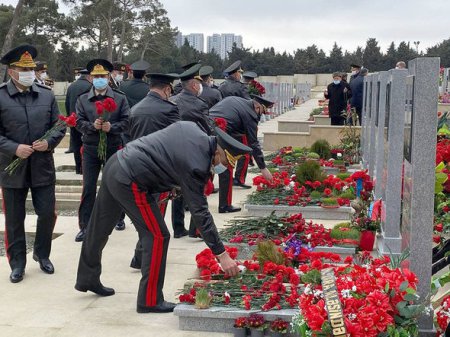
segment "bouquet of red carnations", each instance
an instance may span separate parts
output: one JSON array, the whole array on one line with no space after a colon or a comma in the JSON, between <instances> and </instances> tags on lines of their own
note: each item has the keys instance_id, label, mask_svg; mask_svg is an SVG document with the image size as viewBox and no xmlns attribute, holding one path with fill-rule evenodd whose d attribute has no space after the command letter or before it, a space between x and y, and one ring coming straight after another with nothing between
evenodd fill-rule
<instances>
[{"instance_id":1,"label":"bouquet of red carnations","mask_svg":"<svg viewBox=\"0 0 450 337\"><path fill-rule=\"evenodd\" d=\"M104 99L105 100L95 102L97 115L105 122L108 121L111 113L116 110L117 106L116 102L112 98L108 98ZM98 157L102 160L106 160L107 144L107 135L105 131L99 129L99 135L100 137L98 147Z\"/></svg>"}]
</instances>

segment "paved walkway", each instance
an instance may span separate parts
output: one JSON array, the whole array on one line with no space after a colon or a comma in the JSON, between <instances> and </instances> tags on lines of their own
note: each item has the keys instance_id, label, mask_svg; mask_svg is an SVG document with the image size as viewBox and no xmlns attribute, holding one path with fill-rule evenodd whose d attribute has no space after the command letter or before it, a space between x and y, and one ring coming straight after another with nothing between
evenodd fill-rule
<instances>
[{"instance_id":1,"label":"paved walkway","mask_svg":"<svg viewBox=\"0 0 450 337\"><path fill-rule=\"evenodd\" d=\"M172 314L136 314L136 296L141 272L130 269L129 265L137 238L137 233L128 220L126 230L122 232L114 231L103 253L103 265L102 282L116 290L116 295L104 299L91 293L80 293L73 289L81 244L74 242L74 237L78 231L77 218L60 216L57 221L55 232L63 234L53 241L51 258L56 270L54 275L44 274L28 253L28 261L25 278L21 283L13 284L8 281L10 269L5 257L0 257L0 336L48 337L59 336L83 337L102 336L112 337L139 336L187 337L192 336L230 336L227 334L178 331L178 319ZM166 279L164 291L167 300L175 302L177 293L187 279L195 276L195 255L207 246L202 241L189 238L171 239L168 256ZM237 214L218 214L218 194L209 197L210 209L219 228ZM54 159L57 165L67 165L73 162L72 155L64 154L64 149L58 149ZM311 100L295 110L284 114L283 118L294 114L305 115L316 103ZM233 190L235 205L244 201L249 191L237 188ZM35 232L35 216L29 215L26 220L26 231ZM275 120L262 124L261 130L276 130ZM166 218L169 229L171 227L169 207ZM189 224L189 214L186 212L186 224ZM4 219L0 217L2 224L0 228L4 229ZM337 222L331 221L330 225Z\"/></svg>"}]
</instances>

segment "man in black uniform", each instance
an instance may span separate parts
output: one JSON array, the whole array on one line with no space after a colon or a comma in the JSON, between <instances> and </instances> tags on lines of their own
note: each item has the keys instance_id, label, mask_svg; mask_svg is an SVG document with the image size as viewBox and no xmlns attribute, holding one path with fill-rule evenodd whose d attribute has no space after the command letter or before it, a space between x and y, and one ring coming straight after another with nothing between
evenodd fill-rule
<instances>
[{"instance_id":1,"label":"man in black uniform","mask_svg":"<svg viewBox=\"0 0 450 337\"><path fill-rule=\"evenodd\" d=\"M129 132L131 141L163 129L180 120L178 108L175 104L169 101L173 88L172 85L174 80L179 76L168 74L151 73L146 76L150 78L150 90L146 97L132 108L130 115L130 128ZM136 269L141 269L142 246L139 240L136 245L135 253L129 266ZM168 191L164 191L155 196L159 203L160 211L164 219L167 203ZM173 227L174 231L174 237L179 238L185 231L183 222L182 228Z\"/></svg>"},{"instance_id":2,"label":"man in black uniform","mask_svg":"<svg viewBox=\"0 0 450 337\"><path fill-rule=\"evenodd\" d=\"M200 68L199 73L202 79L202 83L203 89L202 93L199 97L208 103L208 108L210 108L220 101L222 98L220 91L216 88L212 87L213 83L213 79L211 75L214 71L213 67L209 66L204 66Z\"/></svg>"},{"instance_id":3,"label":"man in black uniform","mask_svg":"<svg viewBox=\"0 0 450 337\"><path fill-rule=\"evenodd\" d=\"M124 75L126 71L126 64L117 61L113 63L113 69L110 75L110 77L109 86L113 89L118 89L121 83L124 79Z\"/></svg>"},{"instance_id":4,"label":"man in black uniform","mask_svg":"<svg viewBox=\"0 0 450 337\"><path fill-rule=\"evenodd\" d=\"M98 178L101 168L109 158L113 154L122 146L121 133L128 131L128 126L129 106L125 95L107 85L110 73L113 69L112 65L109 61L102 59L94 59L89 62L86 68L89 72L92 79L93 87L87 93L80 95L76 103L77 123L77 129L82 133L83 149L83 159L82 163L83 167L83 187L82 196L79 208L79 223L80 231L74 240L78 242L83 241L95 201ZM117 108L109 114L109 118L105 120L97 113L96 102L102 102L107 98L114 99ZM99 159L98 149L100 137L100 131L105 132L107 137L106 154L106 160Z\"/></svg>"},{"instance_id":5,"label":"man in black uniform","mask_svg":"<svg viewBox=\"0 0 450 337\"><path fill-rule=\"evenodd\" d=\"M235 276L239 269L227 253L219 236L203 192L212 170L221 172L230 161L234 161L236 156L252 150L241 144L220 130L216 130L218 136L208 136L197 124L190 122L182 121L173 124L164 129L131 142L110 159L105 168L101 186L86 237L81 252L75 289L83 292L91 291L101 296L109 296L115 294L114 289L104 287L100 280L102 251L123 208L131 219L139 234L143 247L141 278L137 301L137 313L154 313L172 312L176 304L164 301L163 290L167 253L170 236L153 194L180 188L205 242L217 257L225 274Z\"/></svg>"},{"instance_id":6,"label":"man in black uniform","mask_svg":"<svg viewBox=\"0 0 450 337\"><path fill-rule=\"evenodd\" d=\"M149 85L143 79L148 68L149 68L150 64L144 60L140 60L133 63L130 67L133 73L133 78L122 82L118 89L125 93L129 104L131 108L139 102L148 94L149 90Z\"/></svg>"},{"instance_id":7,"label":"man in black uniform","mask_svg":"<svg viewBox=\"0 0 450 337\"><path fill-rule=\"evenodd\" d=\"M181 120L194 122L200 125L207 134L211 134L211 124L208 117L209 113L207 103L199 97L202 93L203 89L202 83L202 79L199 74L201 64L196 64L180 75L182 90L179 94L171 97L170 100L175 103L178 107L181 118ZM196 237L196 229L191 218L191 222L189 232L185 229L184 222L184 217L185 205L182 194L180 196L172 201L172 224L175 234L175 238L185 236L189 234L190 237Z\"/></svg>"},{"instance_id":8,"label":"man in black uniform","mask_svg":"<svg viewBox=\"0 0 450 337\"><path fill-rule=\"evenodd\" d=\"M13 49L3 56L0 62L9 66L8 73L11 79L0 86L0 185L2 189L3 201L3 210L5 217L5 246L9 263L11 268L10 280L13 284L22 281L25 272L26 258L26 240L24 227L26 198L29 190L31 190L33 205L37 216L36 235L34 245L33 259L39 262L41 270L49 274L54 274L54 267L49 258L52 240L52 235L56 220L55 205L55 170L53 158L53 150L59 143L65 135L65 129L51 134L46 140L38 141L58 120L59 113L54 94L47 86L35 83L34 59L37 55L36 48L30 45L24 45ZM24 160L11 176L5 169L16 157Z\"/></svg>"},{"instance_id":9,"label":"man in black uniform","mask_svg":"<svg viewBox=\"0 0 450 337\"><path fill-rule=\"evenodd\" d=\"M76 111L75 107L78 97L82 94L87 92L93 86L89 80L89 73L86 69L78 70L79 77L76 81L69 85L66 95L65 106L67 115L70 115L71 113ZM81 174L82 172L81 147L82 146L81 133L73 126L70 130L70 150L74 153L75 167L76 174Z\"/></svg>"},{"instance_id":10,"label":"man in black uniform","mask_svg":"<svg viewBox=\"0 0 450 337\"><path fill-rule=\"evenodd\" d=\"M242 76L241 61L236 61L226 69L225 68L224 72L227 76L225 81L220 84L219 89L221 93L223 98L230 96L238 96L246 99L250 99L247 86L241 82Z\"/></svg>"},{"instance_id":11,"label":"man in black uniform","mask_svg":"<svg viewBox=\"0 0 450 337\"><path fill-rule=\"evenodd\" d=\"M249 100L239 97L227 97L210 109L210 115L214 118L223 118L226 122L226 132L239 141L244 135L248 141L248 145L252 148L252 155L261 171L261 174L268 180L272 180L272 175L266 167L263 154L257 136L257 128L261 115L267 111L274 103L259 96L252 95L253 100ZM242 209L232 206L233 167L229 165L227 170L219 175L219 213L237 212Z\"/></svg>"},{"instance_id":12,"label":"man in black uniform","mask_svg":"<svg viewBox=\"0 0 450 337\"><path fill-rule=\"evenodd\" d=\"M183 71L185 71L189 69L193 66L201 63L200 59L199 61L189 63L182 66ZM179 94L182 90L182 86L181 82L180 82L175 85L173 94L175 95Z\"/></svg>"}]
</instances>

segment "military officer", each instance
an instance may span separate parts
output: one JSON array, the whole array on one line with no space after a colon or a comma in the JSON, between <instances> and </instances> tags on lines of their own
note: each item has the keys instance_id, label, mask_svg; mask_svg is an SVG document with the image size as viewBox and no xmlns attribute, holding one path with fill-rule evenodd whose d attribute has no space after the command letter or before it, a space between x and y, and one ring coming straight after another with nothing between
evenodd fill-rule
<instances>
[{"instance_id":1,"label":"military officer","mask_svg":"<svg viewBox=\"0 0 450 337\"><path fill-rule=\"evenodd\" d=\"M40 84L48 86L52 88L54 85L54 81L49 77L48 73L48 69L47 62L41 61L36 61L35 73L36 79L35 81Z\"/></svg>"},{"instance_id":2,"label":"military officer","mask_svg":"<svg viewBox=\"0 0 450 337\"><path fill-rule=\"evenodd\" d=\"M100 280L102 251L119 216L121 207L125 210L139 233L143 247L142 266L141 270L142 276L139 287L137 302L137 313L157 313L172 312L176 305L164 300L163 289L167 254L170 235L153 194L162 192L176 188L180 188L205 242L216 256L226 274L232 276L236 275L239 270L236 263L228 255L220 238L203 192L212 170L221 171L231 161L235 160L235 156L251 151L251 149L241 144L220 130L216 130L216 136L208 136L196 123L181 121L171 125L164 129L131 142L110 159L105 168L101 185L86 237L81 250L75 289L83 292L90 291L102 296L114 295L114 289L103 286Z\"/></svg>"},{"instance_id":3,"label":"military officer","mask_svg":"<svg viewBox=\"0 0 450 337\"><path fill-rule=\"evenodd\" d=\"M125 93L129 104L131 108L139 102L148 94L149 90L149 84L143 80L147 70L150 66L150 64L142 59L131 64L131 69L133 73L132 79L124 80L120 85L118 89Z\"/></svg>"},{"instance_id":4,"label":"military officer","mask_svg":"<svg viewBox=\"0 0 450 337\"><path fill-rule=\"evenodd\" d=\"M79 96L76 103L77 123L77 129L82 133L83 151L82 171L83 175L83 187L82 196L79 208L79 223L80 231L74 240L78 242L83 241L95 201L97 182L101 168L105 163L98 155L98 150L100 135L100 130L106 133L107 137L106 160L122 146L121 134L128 130L129 105L124 94L108 86L108 81L110 74L113 70L113 66L109 61L102 59L93 59L88 63L86 67L90 74L92 80L93 86L88 92ZM104 120L98 115L96 107L96 102L105 100L106 98L110 98L114 100L117 108L111 113L108 120Z\"/></svg>"},{"instance_id":5,"label":"military officer","mask_svg":"<svg viewBox=\"0 0 450 337\"><path fill-rule=\"evenodd\" d=\"M209 66L204 66L200 68L199 73L202 79L202 83L203 89L202 93L199 97L208 103L208 108L210 108L220 101L222 98L221 92L216 88L212 87L213 83L213 79L211 75L214 71L213 67Z\"/></svg>"},{"instance_id":6,"label":"military officer","mask_svg":"<svg viewBox=\"0 0 450 337\"><path fill-rule=\"evenodd\" d=\"M197 64L201 63L200 59L199 61L193 62L191 62L182 66L183 71L185 71L189 69L193 66ZM181 82L180 82L176 84L174 88L174 93L172 94L176 95L179 94L182 90L182 86Z\"/></svg>"},{"instance_id":7,"label":"military officer","mask_svg":"<svg viewBox=\"0 0 450 337\"><path fill-rule=\"evenodd\" d=\"M225 81L220 84L219 89L221 93L223 98L230 96L238 96L246 99L250 99L247 86L241 82L242 76L241 62L242 61L238 60L225 69L224 72L227 76Z\"/></svg>"},{"instance_id":8,"label":"military officer","mask_svg":"<svg viewBox=\"0 0 450 337\"><path fill-rule=\"evenodd\" d=\"M113 69L110 74L110 78L109 85L112 89L118 89L120 85L124 78L124 75L126 71L126 64L117 61L113 63Z\"/></svg>"},{"instance_id":9,"label":"military officer","mask_svg":"<svg viewBox=\"0 0 450 337\"><path fill-rule=\"evenodd\" d=\"M1 58L0 62L8 66L8 74L11 79L0 86L0 185L2 189L3 201L3 210L5 217L5 246L9 263L11 268L10 280L13 284L22 281L25 272L26 258L26 240L24 228L24 222L26 214L25 207L28 191L31 190L34 209L37 215L36 235L34 245L33 260L38 261L42 271L49 274L54 274L54 267L49 258L51 247L53 230L56 222L55 203L55 170L53 158L53 150L59 143L65 135L65 129L52 133L46 140L38 141L58 120L59 112L55 97L49 87L35 82L35 64L34 59L37 55L36 47L29 45L23 45L11 50ZM11 176L5 172L5 168L18 157L24 160Z\"/></svg>"},{"instance_id":10,"label":"military officer","mask_svg":"<svg viewBox=\"0 0 450 337\"><path fill-rule=\"evenodd\" d=\"M150 73L146 75L150 80L150 90L146 97L132 108L130 116L130 130L129 132L131 141L163 129L180 120L180 116L177 105L169 101L173 88L173 83L175 79L179 79L177 75L170 74ZM135 253L130 264L130 268L141 269L142 246L139 240L136 245ZM168 191L164 191L155 196L160 205L160 212L164 218L167 203ZM174 236L179 237L185 231L179 230L174 227Z\"/></svg>"},{"instance_id":11,"label":"military officer","mask_svg":"<svg viewBox=\"0 0 450 337\"><path fill-rule=\"evenodd\" d=\"M199 97L202 95L203 88L202 79L199 74L201 64L196 64L181 74L180 77L182 87L182 91L177 95L171 97L170 100L175 103L178 107L181 118L181 120L194 122L198 124L209 134L211 133L211 124L208 117L209 113L207 103ZM188 235L191 237L197 237L196 229L191 218L191 223L189 232L185 229L184 222L184 214L185 204L182 195L172 201L172 224L174 231L174 237L177 238Z\"/></svg>"},{"instance_id":12,"label":"military officer","mask_svg":"<svg viewBox=\"0 0 450 337\"><path fill-rule=\"evenodd\" d=\"M79 76L77 80L68 86L65 102L66 113L69 114L76 111L75 107L77 99L80 95L89 91L92 86L89 77L89 72L85 69L77 70ZM81 149L82 145L81 134L74 126L70 130L70 145L69 149L74 153L75 167L76 174L81 174L82 172Z\"/></svg>"},{"instance_id":13,"label":"military officer","mask_svg":"<svg viewBox=\"0 0 450 337\"><path fill-rule=\"evenodd\" d=\"M239 97L233 96L225 98L210 109L210 115L214 118L223 118L226 122L226 130L229 135L238 140L245 138L248 144L252 149L252 155L261 171L261 174L268 180L272 180L272 176L266 167L263 154L257 136L257 128L261 115L267 111L274 103L259 96L252 95L253 99L249 100ZM219 213L236 212L242 209L232 206L233 167L229 165L227 170L219 175Z\"/></svg>"},{"instance_id":14,"label":"military officer","mask_svg":"<svg viewBox=\"0 0 450 337\"><path fill-rule=\"evenodd\" d=\"M252 71L245 71L242 75L243 79L243 83L248 85L251 81L258 77L257 73L256 73Z\"/></svg>"}]
</instances>

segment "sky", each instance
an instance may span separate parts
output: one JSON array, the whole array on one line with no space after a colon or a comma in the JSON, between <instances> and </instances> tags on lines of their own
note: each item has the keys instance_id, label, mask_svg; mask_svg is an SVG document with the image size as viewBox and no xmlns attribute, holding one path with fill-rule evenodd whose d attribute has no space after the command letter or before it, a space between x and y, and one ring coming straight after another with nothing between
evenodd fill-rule
<instances>
[{"instance_id":1,"label":"sky","mask_svg":"<svg viewBox=\"0 0 450 337\"><path fill-rule=\"evenodd\" d=\"M183 34L196 33L204 33L205 37L213 33L233 33L243 36L244 48L261 49L272 45L279 52L287 51L291 53L297 49L314 44L328 53L331 49L335 41L345 50L354 51L358 45L364 47L368 38L376 38L384 52L393 40L397 45L402 41L409 41L415 49L413 41L420 41L419 50L423 51L441 41L450 38L449 13L450 2L445 0L301 0L159 0L168 12L172 25L177 27Z\"/></svg>"},{"instance_id":2,"label":"sky","mask_svg":"<svg viewBox=\"0 0 450 337\"><path fill-rule=\"evenodd\" d=\"M393 40L397 45L402 41L409 41L414 48L414 41L420 41L419 50L425 52L427 48L450 37L449 14L450 1L445 0L294 0L159 0L168 12L172 25L177 27L183 34L196 33L204 33L205 37L214 33L232 33L243 36L244 47L256 50L273 46L278 53L285 51L292 53L298 48L304 48L314 43L328 54L335 41L345 50L354 51L358 45L364 48L367 38L376 38L384 52ZM15 5L18 0L0 0L1 3ZM63 11L65 6L60 5Z\"/></svg>"}]
</instances>

